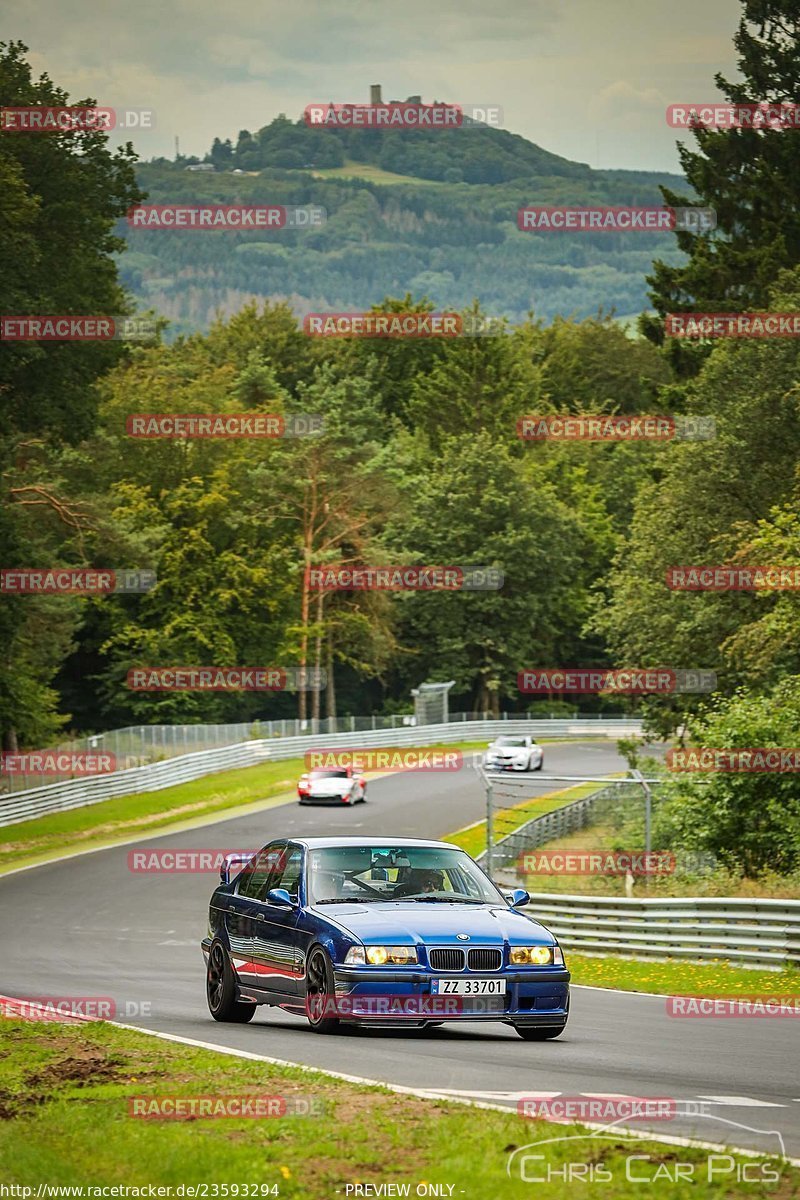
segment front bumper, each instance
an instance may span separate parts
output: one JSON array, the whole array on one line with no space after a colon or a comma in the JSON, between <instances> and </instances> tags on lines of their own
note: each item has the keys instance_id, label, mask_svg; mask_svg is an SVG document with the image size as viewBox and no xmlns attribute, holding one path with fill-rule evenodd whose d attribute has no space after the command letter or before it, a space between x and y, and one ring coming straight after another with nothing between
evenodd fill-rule
<instances>
[{"instance_id":1,"label":"front bumper","mask_svg":"<svg viewBox=\"0 0 800 1200\"><path fill-rule=\"evenodd\" d=\"M316 804L323 805L327 804L334 805L341 807L350 805L353 801L353 796L349 794L343 797L340 795L329 795L325 796L313 795L303 795L299 796L299 804Z\"/></svg>"},{"instance_id":2,"label":"front bumper","mask_svg":"<svg viewBox=\"0 0 800 1200\"><path fill-rule=\"evenodd\" d=\"M566 968L509 969L483 974L433 973L424 969L390 970L334 966L334 975L337 1000L344 1000L346 1011L343 1019L359 1023L385 1022L389 1019L400 1024L464 1021L505 1021L521 1025L562 1027L568 1018L570 973ZM432 979L500 978L506 981L506 993L501 996L456 997L435 995L430 991ZM380 1012L381 998L386 1002L386 1012ZM359 999L364 1001L364 1011L359 1011ZM412 1011L402 1012L404 1001Z\"/></svg>"}]
</instances>

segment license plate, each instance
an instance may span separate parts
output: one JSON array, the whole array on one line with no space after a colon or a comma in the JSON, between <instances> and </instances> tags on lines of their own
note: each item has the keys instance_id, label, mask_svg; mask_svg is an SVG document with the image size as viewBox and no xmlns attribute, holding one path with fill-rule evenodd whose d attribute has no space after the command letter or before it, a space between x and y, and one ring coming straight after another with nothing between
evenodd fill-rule
<instances>
[{"instance_id":1,"label":"license plate","mask_svg":"<svg viewBox=\"0 0 800 1200\"><path fill-rule=\"evenodd\" d=\"M431 993L441 995L502 995L506 993L506 979L437 979L431 981Z\"/></svg>"}]
</instances>

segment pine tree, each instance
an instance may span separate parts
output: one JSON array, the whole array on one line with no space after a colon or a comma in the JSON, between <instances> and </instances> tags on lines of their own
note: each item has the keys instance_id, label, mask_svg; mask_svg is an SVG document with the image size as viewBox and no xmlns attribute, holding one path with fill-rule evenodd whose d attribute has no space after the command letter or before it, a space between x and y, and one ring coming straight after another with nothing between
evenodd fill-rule
<instances>
[{"instance_id":1,"label":"pine tree","mask_svg":"<svg viewBox=\"0 0 800 1200\"><path fill-rule=\"evenodd\" d=\"M663 316L674 311L750 311L768 306L770 289L780 270L800 263L800 129L788 126L781 128L694 128L696 149L679 146L681 165L697 197L685 198L663 187L664 202L674 207L699 202L716 210L717 231L701 235L678 233L678 245L690 255L687 263L675 267L657 260L649 280L651 300L658 315L642 317L642 330L659 345L664 341ZM718 72L714 78L717 86L730 103L785 102L796 105L800 99L800 0L743 0L743 14L734 40L742 82L730 83ZM673 343L676 365L687 374L699 357L696 346Z\"/></svg>"}]
</instances>

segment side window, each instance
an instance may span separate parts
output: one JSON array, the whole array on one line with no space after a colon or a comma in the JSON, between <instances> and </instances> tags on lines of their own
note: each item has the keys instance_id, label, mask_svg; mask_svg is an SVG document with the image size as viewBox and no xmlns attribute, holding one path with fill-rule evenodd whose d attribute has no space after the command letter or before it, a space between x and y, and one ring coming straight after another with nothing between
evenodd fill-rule
<instances>
[{"instance_id":1,"label":"side window","mask_svg":"<svg viewBox=\"0 0 800 1200\"><path fill-rule=\"evenodd\" d=\"M270 882L271 877L282 864L285 859L283 843L269 845L260 851L248 864L243 873L237 891L240 896L256 899L262 899L266 896L268 885L273 886Z\"/></svg>"},{"instance_id":2,"label":"side window","mask_svg":"<svg viewBox=\"0 0 800 1200\"><path fill-rule=\"evenodd\" d=\"M285 855L281 855L282 861L277 864L269 880L268 890L275 888L284 888L293 899L297 899L303 860L301 847L290 847Z\"/></svg>"}]
</instances>

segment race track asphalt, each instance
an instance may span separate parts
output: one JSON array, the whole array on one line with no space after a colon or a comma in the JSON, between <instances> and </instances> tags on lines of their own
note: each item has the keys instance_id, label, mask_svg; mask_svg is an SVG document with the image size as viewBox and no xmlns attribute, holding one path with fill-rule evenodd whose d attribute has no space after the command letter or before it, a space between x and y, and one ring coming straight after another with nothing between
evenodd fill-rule
<instances>
[{"instance_id":1,"label":"race track asphalt","mask_svg":"<svg viewBox=\"0 0 800 1200\"><path fill-rule=\"evenodd\" d=\"M685 1114L649 1127L663 1133L764 1150L800 1157L800 1027L796 1019L678 1019L667 1016L665 998L574 987L570 1023L560 1039L542 1044L523 1042L510 1027L474 1024L416 1032L349 1030L328 1038L314 1034L303 1019L263 1007L249 1026L213 1023L206 1008L200 939L205 934L208 898L217 880L208 874L141 874L127 868L132 845L106 849L0 878L0 994L19 997L86 996L114 998L120 1020L152 1029L379 1081L512 1105L525 1095L670 1097ZM353 833L442 837L484 816L482 780L472 768L456 772L403 772L370 782L368 803L351 809L301 807L291 803L140 843L145 848L255 848L280 835ZM611 742L546 745L546 773L595 777L625 769ZM532 795L557 786L530 775Z\"/></svg>"}]
</instances>

